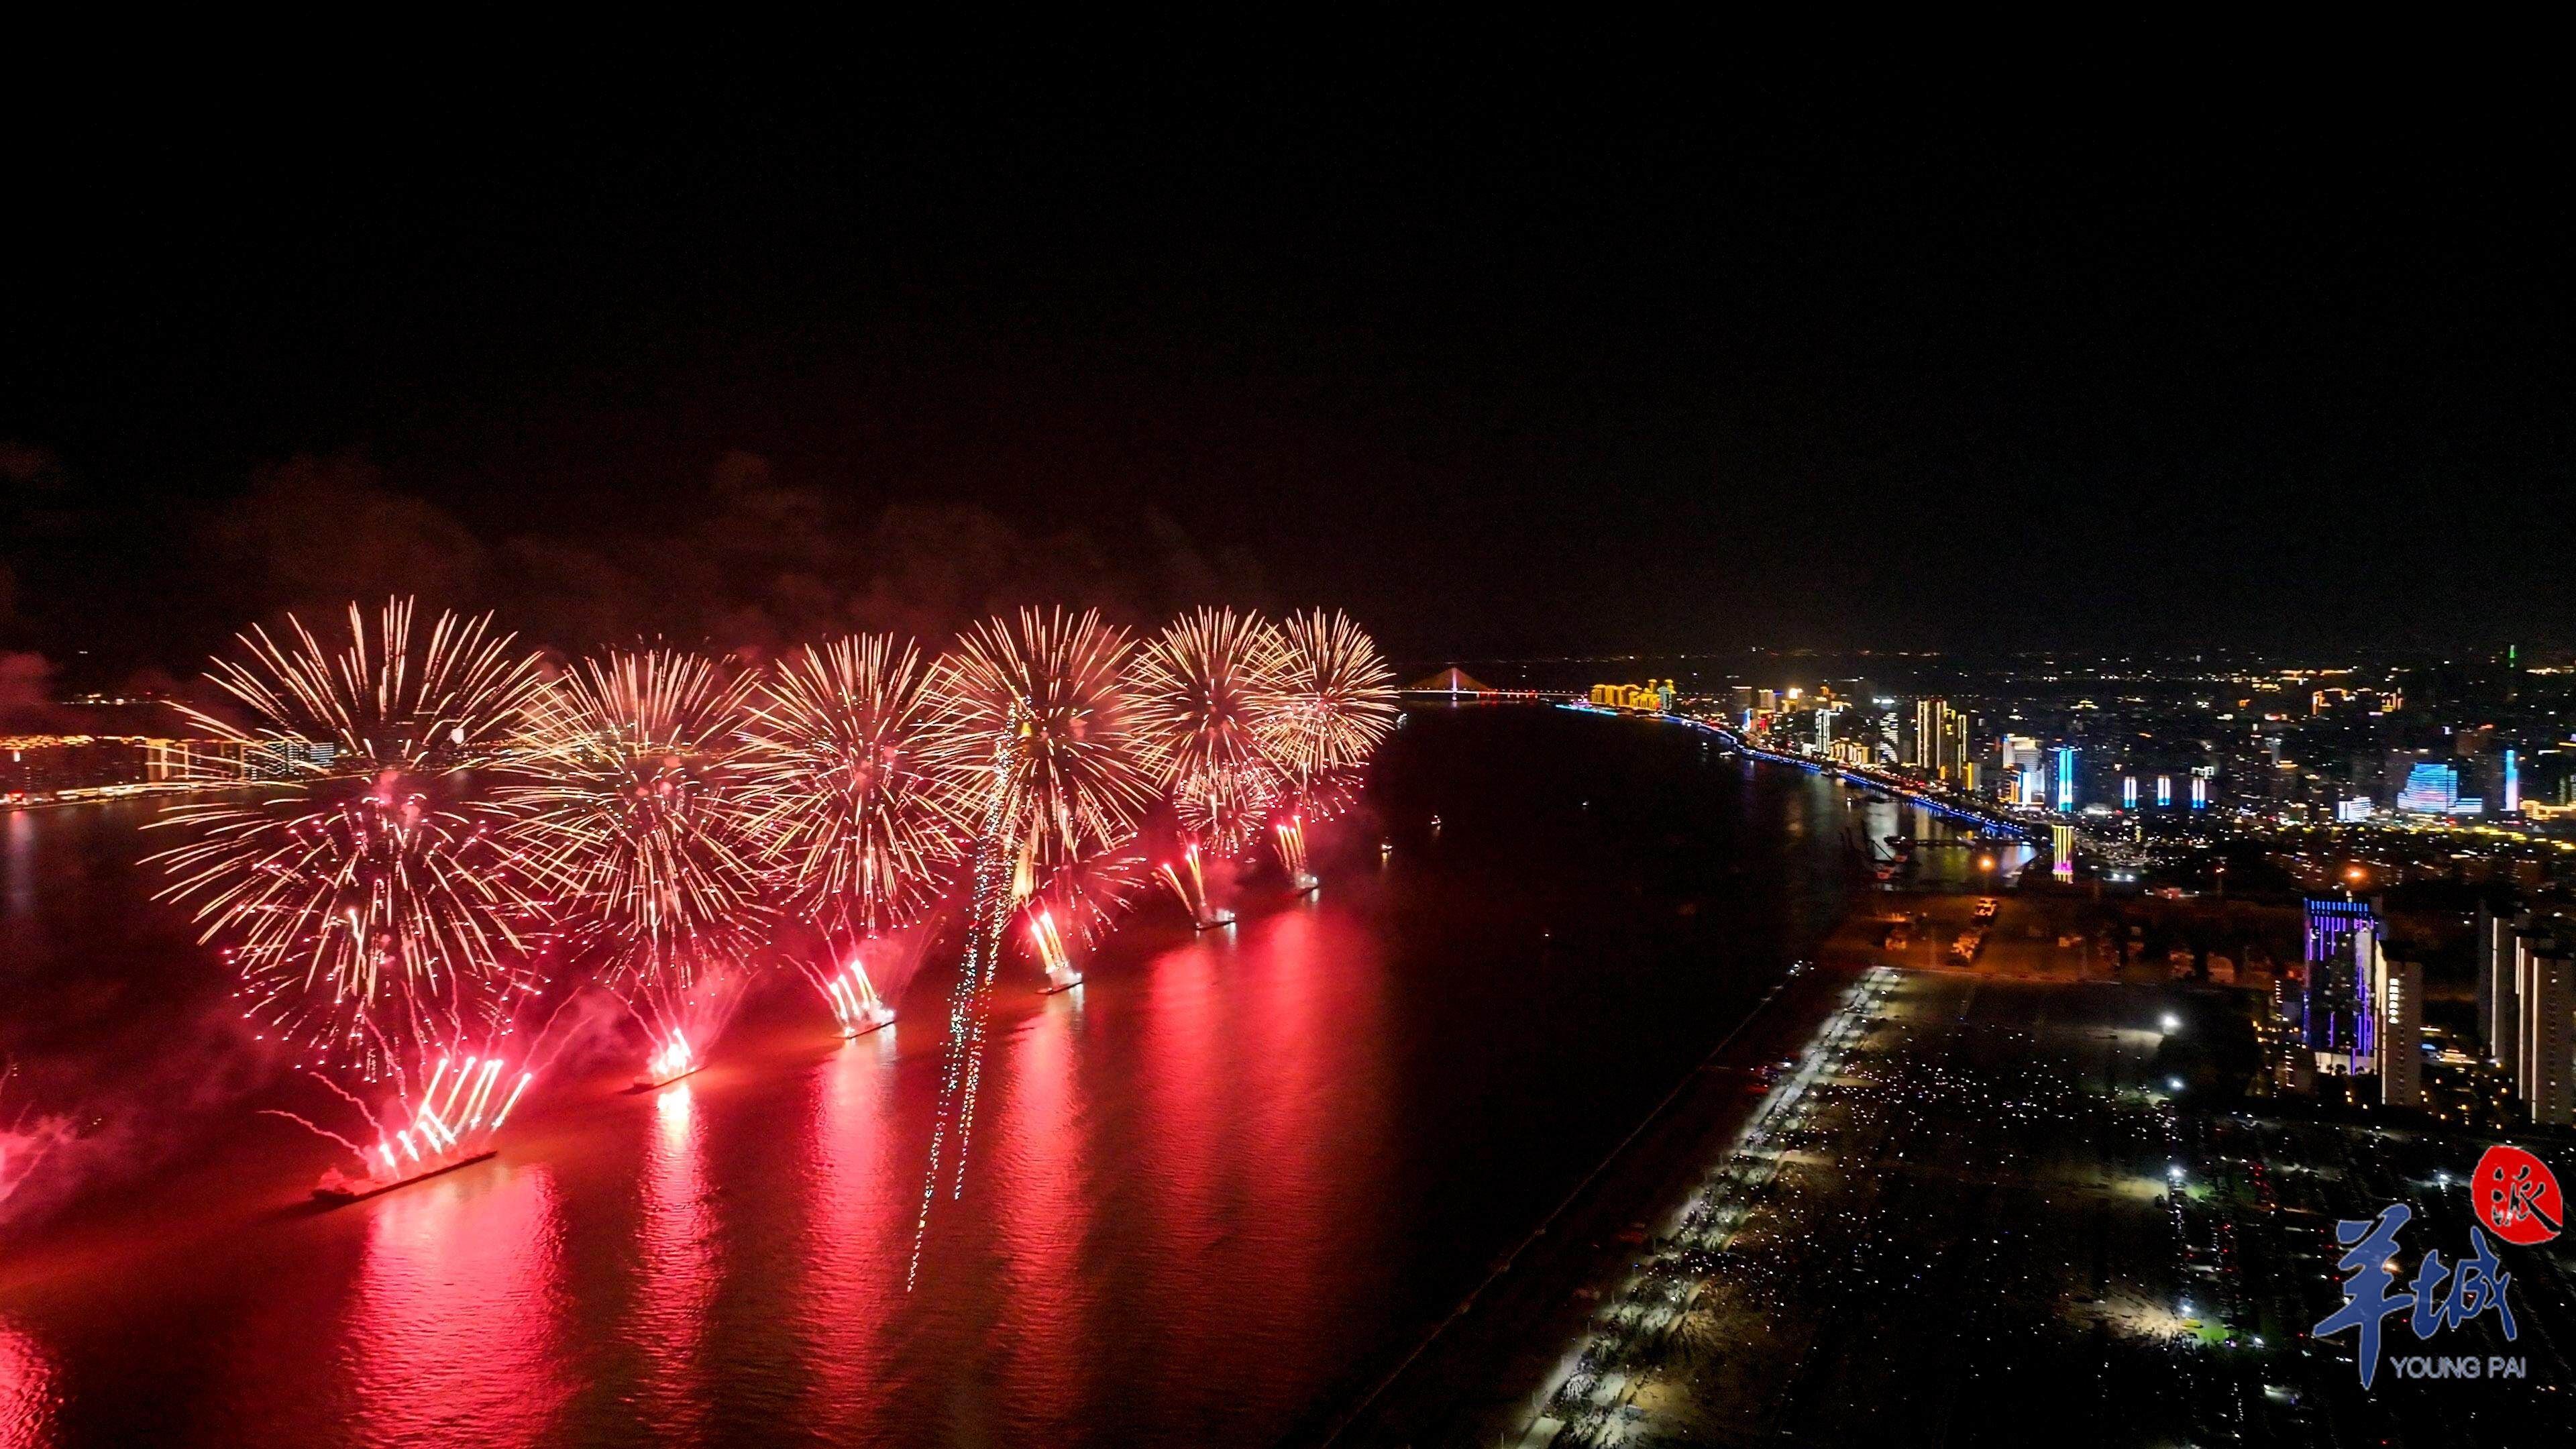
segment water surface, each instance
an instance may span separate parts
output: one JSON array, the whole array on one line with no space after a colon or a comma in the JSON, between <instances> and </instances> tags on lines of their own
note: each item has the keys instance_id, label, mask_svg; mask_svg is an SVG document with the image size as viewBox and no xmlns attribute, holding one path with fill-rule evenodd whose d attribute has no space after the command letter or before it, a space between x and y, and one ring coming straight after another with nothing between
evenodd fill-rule
<instances>
[{"instance_id":1,"label":"water surface","mask_svg":"<svg viewBox=\"0 0 2576 1449\"><path fill-rule=\"evenodd\" d=\"M1259 1444L1306 1437L1391 1363L1690 1068L1843 907L1851 838L1940 831L1922 812L1866 803L1827 778L1727 759L1680 728L1525 707L1416 710L1382 755L1363 813L1318 842L1325 889L1307 902L1252 879L1235 929L1193 936L1167 900L1148 899L1075 993L1040 997L1024 979L1002 994L963 1200L938 1202L917 1288L904 1290L938 1080L940 970L914 981L893 1032L841 1045L815 1002L783 983L754 1003L686 1084L629 1096L608 1066L543 1082L492 1162L332 1213L296 1205L327 1151L258 1107L295 1099L227 1014L219 971L136 866L149 807L118 804L0 815L0 1041L22 1066L0 1116L40 1109L83 1121L83 1194L36 1226L41 1169L0 1245L0 1444Z\"/></svg>"}]
</instances>

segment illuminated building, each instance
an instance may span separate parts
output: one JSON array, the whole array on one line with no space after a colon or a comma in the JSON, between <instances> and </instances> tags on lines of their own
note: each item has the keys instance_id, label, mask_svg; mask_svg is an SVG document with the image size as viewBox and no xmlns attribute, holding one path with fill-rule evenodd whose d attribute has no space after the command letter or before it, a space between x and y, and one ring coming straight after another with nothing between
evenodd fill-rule
<instances>
[{"instance_id":1,"label":"illuminated building","mask_svg":"<svg viewBox=\"0 0 2576 1449\"><path fill-rule=\"evenodd\" d=\"M2519 1012L2516 1002L2517 957L2530 917L2507 917L2482 904L2476 915L2474 931L2478 1021L2488 1058L2512 1072L2518 1065Z\"/></svg>"},{"instance_id":2,"label":"illuminated building","mask_svg":"<svg viewBox=\"0 0 2576 1449\"><path fill-rule=\"evenodd\" d=\"M1968 717L1940 698L1927 698L1916 701L1909 765L1926 778L1940 783L1965 785L1969 779L1970 749Z\"/></svg>"},{"instance_id":3,"label":"illuminated building","mask_svg":"<svg viewBox=\"0 0 2576 1449\"><path fill-rule=\"evenodd\" d=\"M2169 809L2172 804L2172 782L2170 776L2159 775L2156 782L2156 803L2159 809Z\"/></svg>"},{"instance_id":4,"label":"illuminated building","mask_svg":"<svg viewBox=\"0 0 2576 1449\"><path fill-rule=\"evenodd\" d=\"M2137 808L2139 792L2136 776L2123 774L2121 781L2122 809L2133 811Z\"/></svg>"},{"instance_id":5,"label":"illuminated building","mask_svg":"<svg viewBox=\"0 0 2576 1449\"><path fill-rule=\"evenodd\" d=\"M2190 783L2190 805L2193 810L2206 809L2208 795L2208 776L2195 772Z\"/></svg>"},{"instance_id":6,"label":"illuminated building","mask_svg":"<svg viewBox=\"0 0 2576 1449\"><path fill-rule=\"evenodd\" d=\"M2483 799L2460 794L2457 768L2449 761L2420 761L2412 764L2396 799L2396 808L2402 812L2448 816L2483 814Z\"/></svg>"},{"instance_id":7,"label":"illuminated building","mask_svg":"<svg viewBox=\"0 0 2576 1449\"><path fill-rule=\"evenodd\" d=\"M1673 682L1668 680L1660 683L1649 681L1647 685L1599 684L1592 686L1589 695L1590 703L1604 707L1669 712L1673 693Z\"/></svg>"},{"instance_id":8,"label":"illuminated building","mask_svg":"<svg viewBox=\"0 0 2576 1449\"><path fill-rule=\"evenodd\" d=\"M243 747L236 743L206 740L81 734L0 736L0 800L69 800L218 783L242 778L246 772Z\"/></svg>"},{"instance_id":9,"label":"illuminated building","mask_svg":"<svg viewBox=\"0 0 2576 1449\"><path fill-rule=\"evenodd\" d=\"M2070 813L2076 806L2076 769L2077 749L2072 746L2059 746L2053 751L2055 776L2053 793L2056 810Z\"/></svg>"},{"instance_id":10,"label":"illuminated building","mask_svg":"<svg viewBox=\"0 0 2576 1449\"><path fill-rule=\"evenodd\" d=\"M2525 912L2509 917L2482 908L2477 916L2475 932L2478 1022L2485 1036L2487 1056L2505 1071L2530 1121L2539 1124L2576 1123L2576 942L2569 939L2570 920Z\"/></svg>"},{"instance_id":11,"label":"illuminated building","mask_svg":"<svg viewBox=\"0 0 2576 1449\"><path fill-rule=\"evenodd\" d=\"M2519 1093L2532 1124L2567 1125L2576 1118L2576 1025L2576 961L2561 947L2518 951L2516 1001L2520 1017L2517 1035Z\"/></svg>"},{"instance_id":12,"label":"illuminated building","mask_svg":"<svg viewBox=\"0 0 2576 1449\"><path fill-rule=\"evenodd\" d=\"M2373 1005L2374 1064L2382 1105L2412 1107L2422 1104L2421 1071L2423 972L2421 962L2394 958L2376 949L2371 953L2374 964L2371 998Z\"/></svg>"},{"instance_id":13,"label":"illuminated building","mask_svg":"<svg viewBox=\"0 0 2576 1449\"><path fill-rule=\"evenodd\" d=\"M2319 1070L2351 1074L2374 1059L2375 1035L2372 1022L2381 928L2375 912L2367 902L2311 897L2305 902L2305 983L2302 1027L2306 1044L2317 1059Z\"/></svg>"},{"instance_id":14,"label":"illuminated building","mask_svg":"<svg viewBox=\"0 0 2576 1449\"><path fill-rule=\"evenodd\" d=\"M295 779L308 770L327 770L336 759L337 751L332 743L304 740L270 740L251 747L245 752L244 769L249 778L279 780Z\"/></svg>"},{"instance_id":15,"label":"illuminated building","mask_svg":"<svg viewBox=\"0 0 2576 1449\"><path fill-rule=\"evenodd\" d=\"M2005 771L2015 774L2038 766L2042 761L2044 753L2038 741L2030 736L2007 734L2002 738L2000 750L2000 764Z\"/></svg>"},{"instance_id":16,"label":"illuminated building","mask_svg":"<svg viewBox=\"0 0 2576 1449\"><path fill-rule=\"evenodd\" d=\"M2514 749L2508 748L2503 753L2503 772L2502 809L2505 814L2513 815L2521 813L2521 805L2517 754Z\"/></svg>"}]
</instances>

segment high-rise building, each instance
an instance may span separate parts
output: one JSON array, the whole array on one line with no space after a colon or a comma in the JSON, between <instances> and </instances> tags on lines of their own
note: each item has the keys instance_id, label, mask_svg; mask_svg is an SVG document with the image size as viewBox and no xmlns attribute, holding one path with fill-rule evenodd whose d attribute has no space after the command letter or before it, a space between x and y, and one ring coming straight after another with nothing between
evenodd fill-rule
<instances>
[{"instance_id":1,"label":"high-rise building","mask_svg":"<svg viewBox=\"0 0 2576 1449\"><path fill-rule=\"evenodd\" d=\"M2378 917L2369 903L2331 898L2308 898L2305 909L2303 1036L2316 1057L2320 1070L2351 1073L2373 1058L2375 1042L2370 1020L2374 1012L2373 988L2380 931Z\"/></svg>"},{"instance_id":2,"label":"high-rise building","mask_svg":"<svg viewBox=\"0 0 2576 1449\"><path fill-rule=\"evenodd\" d=\"M1909 754L1905 762L1928 779L1943 783L1965 785L1971 760L1968 717L1940 698L1927 698L1916 701Z\"/></svg>"},{"instance_id":3,"label":"high-rise building","mask_svg":"<svg viewBox=\"0 0 2576 1449\"><path fill-rule=\"evenodd\" d=\"M2421 962L2399 959L2374 949L2373 1015L2374 1061L2382 1105L2416 1107L2423 1103L2421 1081L2423 970Z\"/></svg>"},{"instance_id":4,"label":"high-rise building","mask_svg":"<svg viewBox=\"0 0 2576 1449\"><path fill-rule=\"evenodd\" d=\"M2075 747L2062 745L2053 750L2053 763L2052 796L2056 810L2070 812L2076 808L2077 792L2076 764L2078 751Z\"/></svg>"},{"instance_id":5,"label":"high-rise building","mask_svg":"<svg viewBox=\"0 0 2576 1449\"><path fill-rule=\"evenodd\" d=\"M2516 994L2521 1019L2518 1025L2518 1091L2532 1123L2564 1125L2576 1120L2576 1024L2576 959L2557 946L2543 946L2518 952Z\"/></svg>"},{"instance_id":6,"label":"high-rise building","mask_svg":"<svg viewBox=\"0 0 2576 1449\"><path fill-rule=\"evenodd\" d=\"M2522 940L2515 918L2481 905L2476 918L2474 937L2478 1018L2487 1057L2513 1071L2518 1065L2519 1010L2515 1001L2517 956Z\"/></svg>"}]
</instances>

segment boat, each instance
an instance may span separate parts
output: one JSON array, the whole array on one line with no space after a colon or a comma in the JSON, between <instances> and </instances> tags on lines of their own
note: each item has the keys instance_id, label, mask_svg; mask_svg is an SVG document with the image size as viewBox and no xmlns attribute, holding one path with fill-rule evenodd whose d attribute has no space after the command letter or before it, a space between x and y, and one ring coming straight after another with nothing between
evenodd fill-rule
<instances>
[{"instance_id":1,"label":"boat","mask_svg":"<svg viewBox=\"0 0 2576 1449\"><path fill-rule=\"evenodd\" d=\"M341 1206L375 1197L414 1183L447 1174L497 1156L497 1148L484 1150L430 1167L418 1173L389 1181L337 1178L327 1179L312 1190L312 1197L316 1202L329 1207Z\"/></svg>"}]
</instances>

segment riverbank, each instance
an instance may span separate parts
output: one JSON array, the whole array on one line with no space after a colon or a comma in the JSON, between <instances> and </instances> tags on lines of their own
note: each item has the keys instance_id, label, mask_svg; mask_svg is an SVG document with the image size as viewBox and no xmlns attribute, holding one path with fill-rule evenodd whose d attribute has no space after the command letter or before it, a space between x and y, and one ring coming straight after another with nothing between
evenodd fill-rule
<instances>
[{"instance_id":1,"label":"riverbank","mask_svg":"<svg viewBox=\"0 0 2576 1449\"><path fill-rule=\"evenodd\" d=\"M2406 1201L2430 1244L2467 1241L2467 1174L2487 1143L2469 1133L2276 1118L2232 1097L2197 1101L2158 1066L2167 1034L2191 1029L2188 990L2067 967L2057 971L1868 968L1835 1017L1746 1121L1720 1108L1703 1126L1696 1179L1657 1186L1650 1171L1682 1166L1683 1123L1666 1132L1674 1157L1638 1163L1627 1182L1642 1195L1589 1205L1595 1224L1650 1203L1658 1214L1551 1266L1562 1305L1533 1283L1528 1318L1457 1338L1501 1347L1482 1369L1495 1392L1481 1399L1453 1385L1418 1388L1361 1443L1554 1449L1613 1444L1800 1442L1909 1445L2024 1441L2030 1424L2079 1425L2099 1445L2567 1442L2576 1299L2566 1248L2512 1249L2515 1341L2478 1322L2447 1350L2521 1364L2511 1379L2475 1385L2358 1380L2350 1334L2315 1339L2307 1331L2339 1302L2332 1225ZM1846 962L1867 921L1862 916L1836 936ZM1462 1353L1443 1372L1469 1377L1481 1370Z\"/></svg>"},{"instance_id":2,"label":"riverbank","mask_svg":"<svg viewBox=\"0 0 2576 1449\"><path fill-rule=\"evenodd\" d=\"M1344 1445L1487 1445L1525 1435L1634 1262L1659 1230L1665 1207L1690 1193L1712 1158L1722 1158L1783 1086L1780 1064L1802 1057L1850 998L1868 968L1847 931L1837 931L1819 959L1787 979L1635 1128L1575 1190L1442 1319L1427 1325L1411 1353L1330 1422L1286 1441Z\"/></svg>"}]
</instances>

